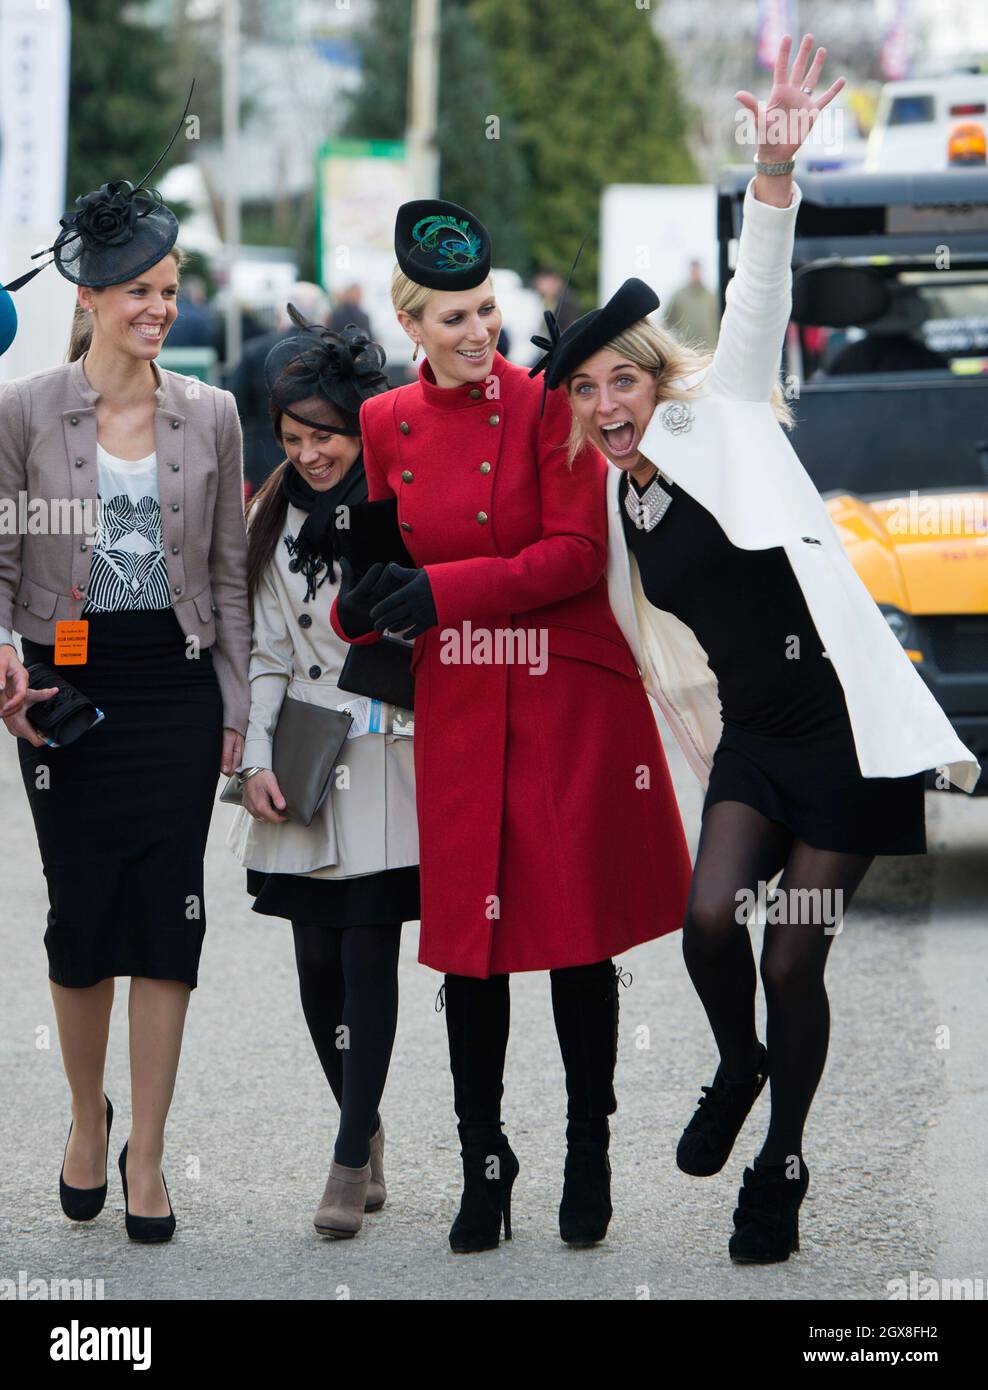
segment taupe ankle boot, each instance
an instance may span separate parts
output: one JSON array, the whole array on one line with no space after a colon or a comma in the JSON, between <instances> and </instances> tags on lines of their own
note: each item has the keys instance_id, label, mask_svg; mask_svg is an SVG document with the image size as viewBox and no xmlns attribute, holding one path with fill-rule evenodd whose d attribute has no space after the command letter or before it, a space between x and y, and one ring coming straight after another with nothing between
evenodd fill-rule
<instances>
[{"instance_id":1,"label":"taupe ankle boot","mask_svg":"<svg viewBox=\"0 0 988 1390\"><path fill-rule=\"evenodd\" d=\"M314 1216L314 1225L319 1234L337 1238L352 1238L361 1230L367 1192L371 1176L370 1162L357 1169L338 1164L333 1160L331 1164L321 1204Z\"/></svg>"},{"instance_id":2,"label":"taupe ankle boot","mask_svg":"<svg viewBox=\"0 0 988 1390\"><path fill-rule=\"evenodd\" d=\"M385 1134L382 1119L377 1131L370 1139L369 1161L371 1170L371 1177L368 1187L365 1203L365 1211L372 1212L382 1209L387 1197L383 1162Z\"/></svg>"}]
</instances>

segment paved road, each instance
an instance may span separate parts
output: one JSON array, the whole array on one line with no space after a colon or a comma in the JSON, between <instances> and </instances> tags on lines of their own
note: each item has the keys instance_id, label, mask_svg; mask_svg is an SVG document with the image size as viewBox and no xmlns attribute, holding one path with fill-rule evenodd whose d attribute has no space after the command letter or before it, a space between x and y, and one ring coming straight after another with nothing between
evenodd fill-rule
<instances>
[{"instance_id":1,"label":"paved road","mask_svg":"<svg viewBox=\"0 0 988 1390\"><path fill-rule=\"evenodd\" d=\"M711 1038L683 966L678 934L628 953L634 983L621 996L620 1108L612 1127L614 1219L607 1242L591 1251L571 1251L560 1243L556 1221L564 1146L564 1092L545 975L514 978L505 1116L522 1168L514 1192L514 1241L487 1255L455 1257L445 1241L460 1187L443 1017L433 1009L439 977L415 963L417 929L407 926L401 962L402 1014L385 1103L390 1201L353 1243L323 1242L309 1225L324 1182L335 1124L331 1103L300 1015L288 924L251 913L239 869L223 844L230 808L216 807L207 860L207 934L199 987L193 999L165 1163L180 1230L171 1245L144 1249L125 1240L120 1183L112 1169L108 1207L92 1226L72 1226L58 1210L57 1181L69 1114L41 943L47 901L13 740L0 734L0 804L3 808L0 1130L0 1279L103 1279L106 1298L817 1298L887 1298L889 1281L908 1277L986 1278L988 1226L983 1157L986 1138L985 985L988 972L988 799L928 796L930 857L882 860L869 876L831 954L829 971L834 1029L828 1065L806 1135L811 1184L801 1223L802 1252L783 1267L736 1269L725 1254L737 1186L767 1123L767 1094L760 1100L724 1173L708 1180L688 1179L674 1165L674 1144L715 1064ZM129 1115L124 982L120 983L106 1083L118 1114L114 1140L122 1143ZM700 797L674 748L669 755L694 839ZM949 1049L936 1046L942 1026L949 1027Z\"/></svg>"}]
</instances>

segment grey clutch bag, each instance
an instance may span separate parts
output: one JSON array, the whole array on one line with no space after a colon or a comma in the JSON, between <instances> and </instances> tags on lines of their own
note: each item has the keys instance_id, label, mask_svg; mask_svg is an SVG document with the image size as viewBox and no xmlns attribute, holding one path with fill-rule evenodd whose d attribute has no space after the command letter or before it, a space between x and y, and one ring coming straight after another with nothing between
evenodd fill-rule
<instances>
[{"instance_id":1,"label":"grey clutch bag","mask_svg":"<svg viewBox=\"0 0 988 1390\"><path fill-rule=\"evenodd\" d=\"M283 702L273 740L273 771L287 803L286 812L290 820L309 825L327 796L334 771L352 722L352 714L297 700L286 696ZM243 793L235 774L229 780L220 797L222 803L243 805Z\"/></svg>"}]
</instances>

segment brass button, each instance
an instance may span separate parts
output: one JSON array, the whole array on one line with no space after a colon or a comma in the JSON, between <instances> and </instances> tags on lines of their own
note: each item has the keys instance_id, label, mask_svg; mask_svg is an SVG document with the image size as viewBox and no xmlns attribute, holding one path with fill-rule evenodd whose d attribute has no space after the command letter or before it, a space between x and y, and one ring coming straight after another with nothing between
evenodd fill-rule
<instances>
[{"instance_id":1,"label":"brass button","mask_svg":"<svg viewBox=\"0 0 988 1390\"><path fill-rule=\"evenodd\" d=\"M483 461L479 467L480 474L488 474L491 470L491 465L489 461Z\"/></svg>"},{"instance_id":2,"label":"brass button","mask_svg":"<svg viewBox=\"0 0 988 1390\"><path fill-rule=\"evenodd\" d=\"M175 555L179 554L179 546L171 546L171 553Z\"/></svg>"},{"instance_id":3,"label":"brass button","mask_svg":"<svg viewBox=\"0 0 988 1390\"><path fill-rule=\"evenodd\" d=\"M309 677L314 680L319 679L322 674L321 669L318 665L314 665L309 668L308 673Z\"/></svg>"},{"instance_id":4,"label":"brass button","mask_svg":"<svg viewBox=\"0 0 988 1390\"><path fill-rule=\"evenodd\" d=\"M70 419L70 424L74 426L78 424L78 417L73 415Z\"/></svg>"},{"instance_id":5,"label":"brass button","mask_svg":"<svg viewBox=\"0 0 988 1390\"><path fill-rule=\"evenodd\" d=\"M480 399L482 395L481 389L474 387L469 393L471 399L476 400Z\"/></svg>"},{"instance_id":6,"label":"brass button","mask_svg":"<svg viewBox=\"0 0 988 1390\"><path fill-rule=\"evenodd\" d=\"M406 469L402 471L401 477L403 482L408 483L412 483L414 475L411 470Z\"/></svg>"},{"instance_id":7,"label":"brass button","mask_svg":"<svg viewBox=\"0 0 988 1390\"><path fill-rule=\"evenodd\" d=\"M84 458L78 458L75 460L75 464L76 468L84 466L85 462Z\"/></svg>"},{"instance_id":8,"label":"brass button","mask_svg":"<svg viewBox=\"0 0 988 1390\"><path fill-rule=\"evenodd\" d=\"M307 613L304 613L299 616L298 621L300 626L305 629L309 628L312 623L312 619L311 615Z\"/></svg>"},{"instance_id":9,"label":"brass button","mask_svg":"<svg viewBox=\"0 0 988 1390\"><path fill-rule=\"evenodd\" d=\"M175 503L171 503L171 510L174 512L179 512L180 508L179 504Z\"/></svg>"},{"instance_id":10,"label":"brass button","mask_svg":"<svg viewBox=\"0 0 988 1390\"><path fill-rule=\"evenodd\" d=\"M173 592L177 595L180 595L182 592L182 586L174 586Z\"/></svg>"},{"instance_id":11,"label":"brass button","mask_svg":"<svg viewBox=\"0 0 988 1390\"><path fill-rule=\"evenodd\" d=\"M411 524L407 522L403 521L400 524L402 529L407 532L411 532L413 528Z\"/></svg>"},{"instance_id":12,"label":"brass button","mask_svg":"<svg viewBox=\"0 0 988 1390\"><path fill-rule=\"evenodd\" d=\"M401 421L399 427L401 432L406 435L410 433L410 427L408 423L404 421Z\"/></svg>"},{"instance_id":13,"label":"brass button","mask_svg":"<svg viewBox=\"0 0 988 1390\"><path fill-rule=\"evenodd\" d=\"M477 522L481 524L486 524L488 517L487 513L481 510L477 513L476 518Z\"/></svg>"},{"instance_id":14,"label":"brass button","mask_svg":"<svg viewBox=\"0 0 988 1390\"><path fill-rule=\"evenodd\" d=\"M488 423L492 426L496 426L499 422L499 415L494 414L489 417Z\"/></svg>"},{"instance_id":15,"label":"brass button","mask_svg":"<svg viewBox=\"0 0 988 1390\"><path fill-rule=\"evenodd\" d=\"M180 426L180 421L176 420L171 421L171 426L173 430L177 430Z\"/></svg>"}]
</instances>

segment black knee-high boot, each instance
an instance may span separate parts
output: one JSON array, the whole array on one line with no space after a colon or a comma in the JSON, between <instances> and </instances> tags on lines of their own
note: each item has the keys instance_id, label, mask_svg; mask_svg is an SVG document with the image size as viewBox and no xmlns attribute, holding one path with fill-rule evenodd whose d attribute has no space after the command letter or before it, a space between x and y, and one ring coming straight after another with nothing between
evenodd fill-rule
<instances>
[{"instance_id":1,"label":"black knee-high boot","mask_svg":"<svg viewBox=\"0 0 988 1390\"><path fill-rule=\"evenodd\" d=\"M457 1253L477 1252L497 1247L503 1219L505 1239L511 1239L511 1189L520 1166L502 1131L500 1110L503 1091L503 1071L509 1026L510 1000L507 974L481 979L446 974L444 987L447 1030L465 1186L459 1211L449 1234L450 1247Z\"/></svg>"},{"instance_id":2,"label":"black knee-high boot","mask_svg":"<svg viewBox=\"0 0 988 1390\"><path fill-rule=\"evenodd\" d=\"M566 1243L577 1246L591 1246L605 1237L611 1215L608 1117L617 1109L613 1083L617 1054L618 1018L618 978L610 959L590 965L550 971L554 1019L566 1075L567 1095L567 1151L562 1198L559 1211L560 1236Z\"/></svg>"}]
</instances>

